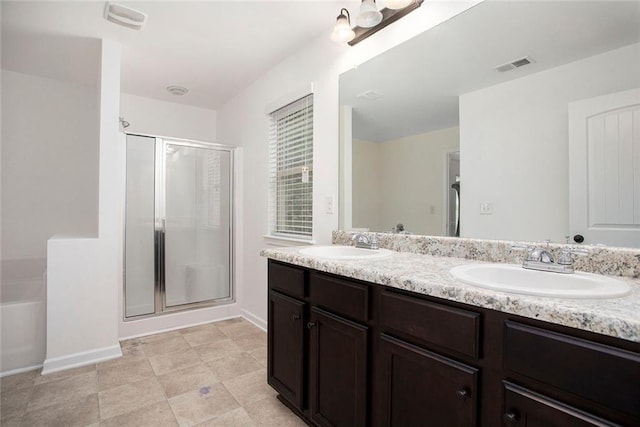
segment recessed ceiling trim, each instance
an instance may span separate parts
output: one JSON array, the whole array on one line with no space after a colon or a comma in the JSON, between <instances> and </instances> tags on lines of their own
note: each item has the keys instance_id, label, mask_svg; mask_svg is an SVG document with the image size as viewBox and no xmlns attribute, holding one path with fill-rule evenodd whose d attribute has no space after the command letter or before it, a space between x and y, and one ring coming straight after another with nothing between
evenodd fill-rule
<instances>
[{"instance_id":1,"label":"recessed ceiling trim","mask_svg":"<svg viewBox=\"0 0 640 427\"><path fill-rule=\"evenodd\" d=\"M182 96L189 92L189 90L182 86L173 85L165 87L167 88L165 89L172 94L178 96Z\"/></svg>"}]
</instances>

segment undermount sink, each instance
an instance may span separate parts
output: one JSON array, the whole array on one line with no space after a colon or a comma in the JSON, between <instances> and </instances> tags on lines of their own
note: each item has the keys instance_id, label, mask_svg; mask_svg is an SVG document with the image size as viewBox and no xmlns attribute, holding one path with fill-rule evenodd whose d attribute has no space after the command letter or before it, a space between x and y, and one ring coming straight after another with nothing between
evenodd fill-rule
<instances>
[{"instance_id":1,"label":"undermount sink","mask_svg":"<svg viewBox=\"0 0 640 427\"><path fill-rule=\"evenodd\" d=\"M345 246L334 245L330 246L311 246L300 250L299 252L305 255L328 259L343 260L368 260L385 258L391 255L392 251L385 249L373 249L359 248L351 246Z\"/></svg>"},{"instance_id":2,"label":"undermount sink","mask_svg":"<svg viewBox=\"0 0 640 427\"><path fill-rule=\"evenodd\" d=\"M630 286L622 281L609 277L594 274L579 272L571 274L563 274L524 269L521 265L505 264L469 264L451 268L450 273L456 279L470 285L506 292L547 297L566 298L599 299L622 297L632 292Z\"/></svg>"}]
</instances>

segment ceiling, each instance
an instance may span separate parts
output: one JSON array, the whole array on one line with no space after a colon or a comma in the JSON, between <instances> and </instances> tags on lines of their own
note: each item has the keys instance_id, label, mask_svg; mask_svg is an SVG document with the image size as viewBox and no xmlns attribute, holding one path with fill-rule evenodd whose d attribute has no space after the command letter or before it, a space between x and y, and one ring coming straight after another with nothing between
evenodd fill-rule
<instances>
[{"instance_id":1,"label":"ceiling","mask_svg":"<svg viewBox=\"0 0 640 427\"><path fill-rule=\"evenodd\" d=\"M148 14L148 21L141 32L118 26L103 19L104 1L1 1L2 69L91 85L97 84L99 73L99 38L114 39L122 44L122 91L131 94L212 109L216 109L253 82L263 73L290 55L324 34L328 38L341 6L357 11L359 0L325 1L298 0L280 1L143 1L139 2L115 1ZM164 90L168 85L180 85L189 89L189 93L179 98Z\"/></svg>"},{"instance_id":2,"label":"ceiling","mask_svg":"<svg viewBox=\"0 0 640 427\"><path fill-rule=\"evenodd\" d=\"M340 103L353 107L353 133L355 138L376 142L385 141L458 125L458 99L459 95L581 59L640 41L640 0L612 1L510 1L488 0L345 73L340 76ZM526 56L532 57L534 63L503 73L496 72L495 67ZM356 96L370 90L384 95L376 101L361 99Z\"/></svg>"}]
</instances>

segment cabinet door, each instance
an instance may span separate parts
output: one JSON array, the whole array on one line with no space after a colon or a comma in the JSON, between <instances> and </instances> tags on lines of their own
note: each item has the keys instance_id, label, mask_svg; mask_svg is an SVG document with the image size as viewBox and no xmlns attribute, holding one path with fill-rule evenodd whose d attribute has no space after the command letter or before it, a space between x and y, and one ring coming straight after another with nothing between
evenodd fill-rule
<instances>
[{"instance_id":1,"label":"cabinet door","mask_svg":"<svg viewBox=\"0 0 640 427\"><path fill-rule=\"evenodd\" d=\"M381 360L381 376L380 381L382 406L381 411L382 421L381 425L401 427L418 426L431 426L462 427L475 426L477 422L477 392L478 370L447 358L386 335L382 334L380 338Z\"/></svg>"},{"instance_id":2,"label":"cabinet door","mask_svg":"<svg viewBox=\"0 0 640 427\"><path fill-rule=\"evenodd\" d=\"M295 406L302 410L303 405L304 353L304 303L270 290L269 295L268 344L268 383L285 398Z\"/></svg>"},{"instance_id":3,"label":"cabinet door","mask_svg":"<svg viewBox=\"0 0 640 427\"><path fill-rule=\"evenodd\" d=\"M605 426L617 426L617 425L574 408L552 399L510 383L505 382L504 420L504 427L582 427Z\"/></svg>"},{"instance_id":4,"label":"cabinet door","mask_svg":"<svg viewBox=\"0 0 640 427\"><path fill-rule=\"evenodd\" d=\"M354 427L366 425L367 396L367 327L358 324L331 314L313 306L308 325L310 332L310 401L311 419L320 426Z\"/></svg>"}]
</instances>

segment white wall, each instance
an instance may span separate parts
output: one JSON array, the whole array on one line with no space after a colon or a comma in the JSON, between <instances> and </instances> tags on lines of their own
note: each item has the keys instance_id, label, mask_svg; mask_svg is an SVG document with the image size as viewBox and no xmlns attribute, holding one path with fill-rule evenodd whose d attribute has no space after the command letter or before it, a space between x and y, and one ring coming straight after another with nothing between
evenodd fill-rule
<instances>
[{"instance_id":1,"label":"white wall","mask_svg":"<svg viewBox=\"0 0 640 427\"><path fill-rule=\"evenodd\" d=\"M125 131L129 133L137 133L149 135L162 136L211 142L225 142L216 140L216 111L212 110L137 96L123 93L120 102L120 115L131 124Z\"/></svg>"},{"instance_id":2,"label":"white wall","mask_svg":"<svg viewBox=\"0 0 640 427\"><path fill-rule=\"evenodd\" d=\"M338 205L334 209L334 214L325 214L325 198L330 195L336 202L338 198L338 178L339 158L338 129L339 117L338 80L339 74L465 10L478 1L467 2L426 2L418 9L402 19L353 47L332 43L329 38L331 28L313 43L281 62L230 101L218 111L218 132L219 140L229 144L244 147L244 196L241 203L251 208L244 211L244 218L241 224L244 250L240 254L244 278L242 286L238 290L239 300L245 312L265 322L267 313L267 287L266 260L259 256L260 249L268 244L262 236L267 232L267 203L268 181L267 177L268 131L265 108L288 93L311 82L315 83L314 110L314 240L319 243L330 243L331 231L338 228Z\"/></svg>"},{"instance_id":3,"label":"white wall","mask_svg":"<svg viewBox=\"0 0 640 427\"><path fill-rule=\"evenodd\" d=\"M640 43L497 85L460 96L461 198L461 235L466 237L534 241L548 239L563 243L569 229L568 124L568 102L640 86ZM480 201L492 201L494 214L490 215L479 215Z\"/></svg>"},{"instance_id":4,"label":"white wall","mask_svg":"<svg viewBox=\"0 0 640 427\"><path fill-rule=\"evenodd\" d=\"M98 221L98 110L99 96L96 88L2 70L2 231L2 260L45 259L48 238L57 233L85 233L97 235Z\"/></svg>"},{"instance_id":5,"label":"white wall","mask_svg":"<svg viewBox=\"0 0 640 427\"><path fill-rule=\"evenodd\" d=\"M122 142L118 127L121 46L114 41L102 40L101 49L99 152L98 214L99 218L97 238L80 238L57 236L48 241L47 326L47 346L43 374L112 358L122 355L118 340L118 297L121 286L122 256L123 176L119 160L122 156Z\"/></svg>"}]
</instances>

